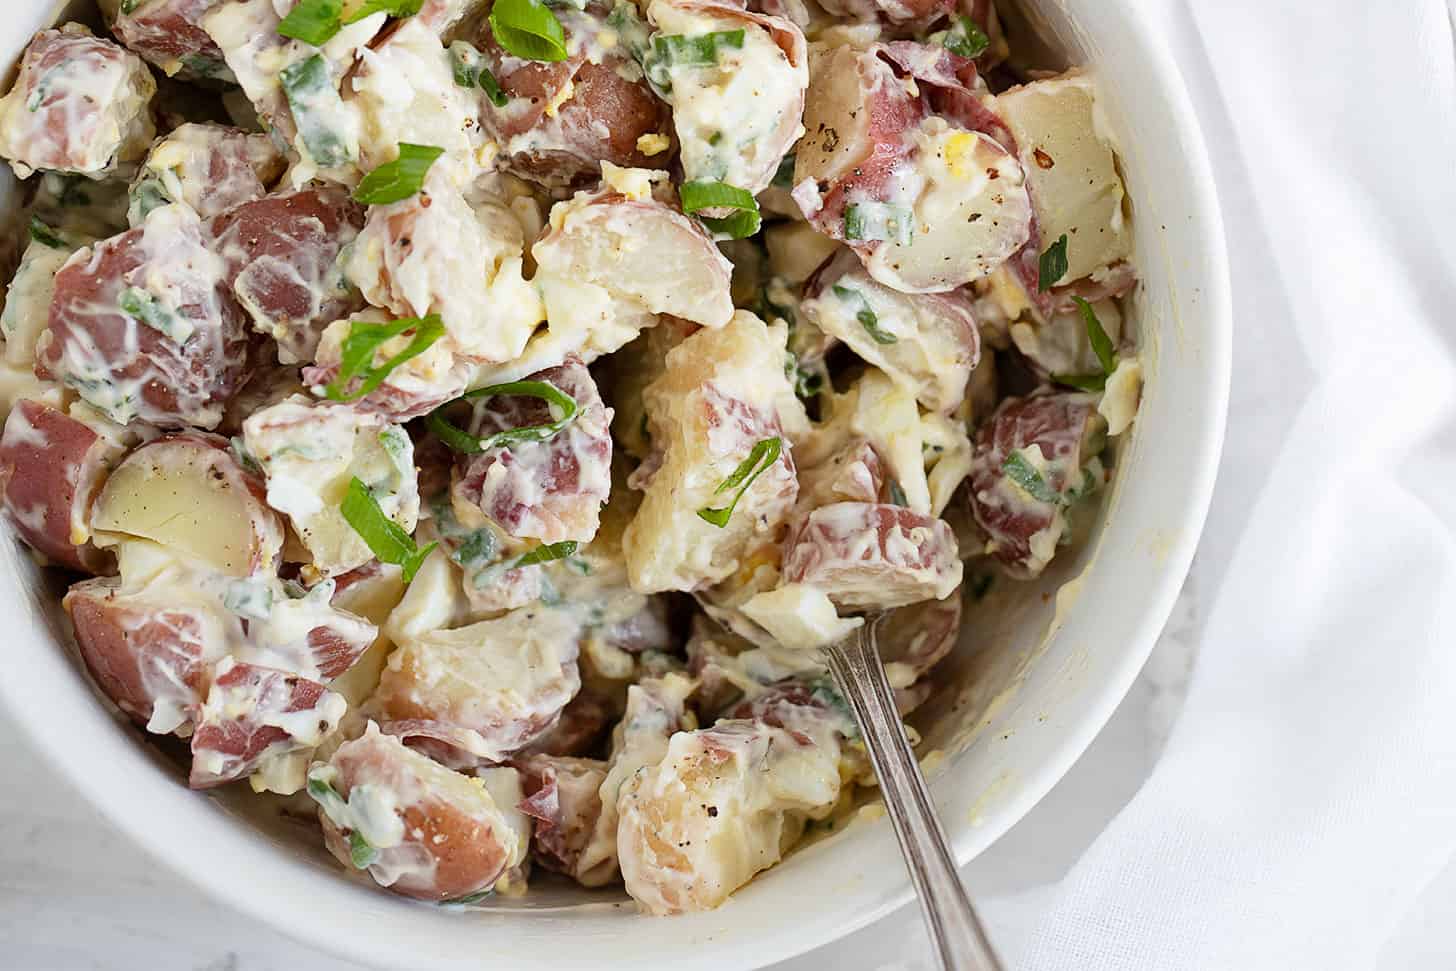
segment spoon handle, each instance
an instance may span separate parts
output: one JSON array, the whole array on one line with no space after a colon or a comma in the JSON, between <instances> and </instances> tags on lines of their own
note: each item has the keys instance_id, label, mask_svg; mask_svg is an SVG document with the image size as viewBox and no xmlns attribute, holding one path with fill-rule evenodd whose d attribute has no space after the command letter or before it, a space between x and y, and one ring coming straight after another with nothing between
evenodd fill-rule
<instances>
[{"instance_id":1,"label":"spoon handle","mask_svg":"<svg viewBox=\"0 0 1456 971\"><path fill-rule=\"evenodd\" d=\"M942 968L952 971L1001 971L1002 966L993 951L962 884L922 774L907 739L876 645L875 620L869 617L856 635L827 650L827 659L839 689L851 706L880 783L880 788Z\"/></svg>"}]
</instances>

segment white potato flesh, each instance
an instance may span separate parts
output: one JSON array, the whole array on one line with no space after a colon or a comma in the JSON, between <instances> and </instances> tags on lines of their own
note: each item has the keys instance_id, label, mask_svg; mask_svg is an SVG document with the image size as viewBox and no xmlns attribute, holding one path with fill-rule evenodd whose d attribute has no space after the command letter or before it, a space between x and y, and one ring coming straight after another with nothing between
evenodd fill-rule
<instances>
[{"instance_id":1,"label":"white potato flesh","mask_svg":"<svg viewBox=\"0 0 1456 971\"><path fill-rule=\"evenodd\" d=\"M148 212L157 206L178 202L186 204L204 219L215 217L239 205L262 198L284 172L286 161L268 136L210 124L185 123L154 143L131 187L128 220L134 228L143 225Z\"/></svg>"},{"instance_id":2,"label":"white potato flesh","mask_svg":"<svg viewBox=\"0 0 1456 971\"><path fill-rule=\"evenodd\" d=\"M763 236L773 274L796 286L803 283L841 246L839 242L823 234L807 222L797 221L770 225L764 231Z\"/></svg>"},{"instance_id":3,"label":"white potato flesh","mask_svg":"<svg viewBox=\"0 0 1456 971\"><path fill-rule=\"evenodd\" d=\"M1101 374L1101 364L1091 346L1086 324L1079 310L1074 308L1056 313L1045 323L1019 321L1009 326L1010 338L1022 355L1049 375L1073 376ZM1091 305L1104 331L1116 346L1121 340L1123 320L1119 306L1114 300L1100 300Z\"/></svg>"},{"instance_id":4,"label":"white potato flesh","mask_svg":"<svg viewBox=\"0 0 1456 971\"><path fill-rule=\"evenodd\" d=\"M406 639L389 658L373 702L391 732L409 737L423 737L441 741L470 755L498 763L548 730L581 685L577 665L577 626L567 613L538 607L518 609L501 617L453 630L437 630Z\"/></svg>"},{"instance_id":5,"label":"white potato flesh","mask_svg":"<svg viewBox=\"0 0 1456 971\"><path fill-rule=\"evenodd\" d=\"M440 405L457 397L465 390L473 369L469 362L457 358L451 340L437 340L424 351L394 368L380 386L359 400L356 407L378 412L398 421L425 415ZM385 312L370 308L327 326L319 340L316 369L304 369L305 380L319 382L311 389L322 396L326 384L336 376L342 359L343 346L356 323L378 324L391 322L394 318ZM372 364L377 366L404 351L413 340L414 334L400 334L378 347Z\"/></svg>"},{"instance_id":6,"label":"white potato flesh","mask_svg":"<svg viewBox=\"0 0 1456 971\"><path fill-rule=\"evenodd\" d=\"M1072 283L1131 255L1131 232L1123 210L1125 190L1117 170L1114 142L1100 114L1095 83L1087 77L1075 74L1035 81L997 95L995 106L1013 132L1034 203L1044 248L1066 234L1068 270L1058 283Z\"/></svg>"},{"instance_id":7,"label":"white potato flesh","mask_svg":"<svg viewBox=\"0 0 1456 971\"><path fill-rule=\"evenodd\" d=\"M243 424L243 444L262 469L267 482L268 505L287 517L312 558L312 565L326 576L335 576L365 564L375 556L366 542L345 519L340 509L354 477L366 484L383 512L409 534L416 528L420 506L412 440L402 427L347 405L318 402L299 394L253 413Z\"/></svg>"},{"instance_id":8,"label":"white potato flesh","mask_svg":"<svg viewBox=\"0 0 1456 971\"><path fill-rule=\"evenodd\" d=\"M4 309L0 316L0 329L4 335L4 362L21 367L34 365L37 341L48 325L50 306L56 290L55 275L75 251L93 241L89 238L76 239L69 235L63 237L59 231L51 231L48 241L32 238L4 295ZM53 246L50 242L60 242L61 246Z\"/></svg>"},{"instance_id":9,"label":"white potato flesh","mask_svg":"<svg viewBox=\"0 0 1456 971\"><path fill-rule=\"evenodd\" d=\"M915 136L916 150L893 174L886 202L911 210L913 226L908 240L894 239L878 242L865 259L865 266L874 278L887 286L908 293L946 292L984 277L1011 258L1029 239L1033 212L1021 164L988 135L951 128L939 117L924 121Z\"/></svg>"},{"instance_id":10,"label":"white potato flesh","mask_svg":"<svg viewBox=\"0 0 1456 971\"><path fill-rule=\"evenodd\" d=\"M730 720L701 731L679 733L670 740L666 754L657 765L636 774L621 792L618 852L627 892L654 915L702 911L715 908L758 872L776 863L801 832L804 819L829 812L838 800L841 784L838 747L829 737L803 742L790 731L753 721Z\"/></svg>"},{"instance_id":11,"label":"white potato flesh","mask_svg":"<svg viewBox=\"0 0 1456 971\"><path fill-rule=\"evenodd\" d=\"M874 281L851 255L843 258L846 272L825 274L820 292L801 303L805 316L822 330L843 341L862 359L874 365L912 393L928 410L948 412L960 405L971 372L980 356L979 338L968 300L955 294L905 294Z\"/></svg>"},{"instance_id":12,"label":"white potato flesh","mask_svg":"<svg viewBox=\"0 0 1456 971\"><path fill-rule=\"evenodd\" d=\"M261 480L245 471L229 451L227 440L198 433L182 433L155 440L134 451L109 477L94 505L91 524L98 543L110 543L123 536L145 538L233 577L242 577L273 573L276 569L283 542L283 522L265 501Z\"/></svg>"},{"instance_id":13,"label":"white potato flesh","mask_svg":"<svg viewBox=\"0 0 1456 971\"><path fill-rule=\"evenodd\" d=\"M798 495L790 442L808 422L784 372L786 334L782 328L770 328L752 314L740 310L726 328L699 331L668 353L666 373L646 389L644 396L654 453L634 477L634 485L646 481L643 503L622 539L632 586L641 592L689 591L718 583L737 571L742 555L778 530ZM751 455L758 443L779 439L779 455L750 482L724 526L715 525L699 516L701 510L726 508L738 489L722 490L721 486Z\"/></svg>"},{"instance_id":14,"label":"white potato flesh","mask_svg":"<svg viewBox=\"0 0 1456 971\"><path fill-rule=\"evenodd\" d=\"M894 81L887 65L880 71L862 51L841 45L815 59L806 99L803 123L806 132L796 148L795 183L811 178L822 184L832 184L849 173L873 151L871 102L880 85Z\"/></svg>"},{"instance_id":15,"label":"white potato flesh","mask_svg":"<svg viewBox=\"0 0 1456 971\"><path fill-rule=\"evenodd\" d=\"M781 646L796 650L810 650L829 646L842 640L864 623L863 618L840 618L832 602L824 592L801 584L790 583L771 591L757 594L741 607L744 614L768 631Z\"/></svg>"}]
</instances>

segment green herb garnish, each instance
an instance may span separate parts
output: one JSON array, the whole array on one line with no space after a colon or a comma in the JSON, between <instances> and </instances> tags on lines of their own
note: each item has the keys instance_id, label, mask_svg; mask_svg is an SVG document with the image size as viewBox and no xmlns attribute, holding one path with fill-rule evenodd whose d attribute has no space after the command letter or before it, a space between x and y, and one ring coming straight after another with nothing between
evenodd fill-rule
<instances>
[{"instance_id":1,"label":"green herb garnish","mask_svg":"<svg viewBox=\"0 0 1456 971\"><path fill-rule=\"evenodd\" d=\"M1105 389L1106 381L1116 369L1117 363L1114 344L1100 322L1092 305L1082 297L1071 297L1082 317L1091 347L1099 362L1101 373L1086 375L1052 375L1052 380L1056 383L1092 392L1099 392Z\"/></svg>"},{"instance_id":2,"label":"green herb garnish","mask_svg":"<svg viewBox=\"0 0 1456 971\"><path fill-rule=\"evenodd\" d=\"M343 113L344 107L323 54L315 54L305 60L290 65L281 71L280 80L293 117L309 155L317 165L323 168L333 168L353 160L356 151L331 124Z\"/></svg>"},{"instance_id":3,"label":"green herb garnish","mask_svg":"<svg viewBox=\"0 0 1456 971\"><path fill-rule=\"evenodd\" d=\"M719 52L726 49L740 49L744 46L745 29L727 30L695 35L660 35L654 38L653 51L657 58L669 67L698 67L717 65L719 58Z\"/></svg>"},{"instance_id":4,"label":"green herb garnish","mask_svg":"<svg viewBox=\"0 0 1456 971\"><path fill-rule=\"evenodd\" d=\"M277 33L285 37L296 39L315 47L320 47L337 34L342 26L342 0L301 0L277 26Z\"/></svg>"},{"instance_id":5,"label":"green herb garnish","mask_svg":"<svg viewBox=\"0 0 1456 971\"><path fill-rule=\"evenodd\" d=\"M580 544L576 541L565 541L556 543L539 546L523 555L511 564L510 569L516 569L528 566L543 564L567 558L575 554Z\"/></svg>"},{"instance_id":6,"label":"green herb garnish","mask_svg":"<svg viewBox=\"0 0 1456 971\"><path fill-rule=\"evenodd\" d=\"M451 559L463 567L470 569L481 567L495 560L497 553L497 544L494 534L488 529L478 529L468 535L457 550L451 555Z\"/></svg>"},{"instance_id":7,"label":"green herb garnish","mask_svg":"<svg viewBox=\"0 0 1456 971\"><path fill-rule=\"evenodd\" d=\"M339 374L324 389L329 400L343 402L357 400L375 391L396 368L424 352L445 334L445 328L439 315L433 314L423 318L406 318L387 323L354 321L342 345ZM411 330L416 333L405 348L379 366L373 364L377 352L388 341ZM354 379L360 379L357 388L347 390Z\"/></svg>"},{"instance_id":8,"label":"green herb garnish","mask_svg":"<svg viewBox=\"0 0 1456 971\"><path fill-rule=\"evenodd\" d=\"M908 507L909 503L908 498L897 479L892 478L887 481L887 489L891 504L902 507Z\"/></svg>"},{"instance_id":9,"label":"green herb garnish","mask_svg":"<svg viewBox=\"0 0 1456 971\"><path fill-rule=\"evenodd\" d=\"M406 584L411 581L424 561L438 544L431 543L422 550L404 529L386 515L369 489L358 477L353 477L340 510L344 518L381 562L401 566Z\"/></svg>"},{"instance_id":10,"label":"green herb garnish","mask_svg":"<svg viewBox=\"0 0 1456 971\"><path fill-rule=\"evenodd\" d=\"M484 56L472 45L464 41L456 41L449 46L452 69L452 74L457 85L466 88L478 87L484 91L493 105L503 108L510 99L501 88L497 80L485 63Z\"/></svg>"},{"instance_id":11,"label":"green herb garnish","mask_svg":"<svg viewBox=\"0 0 1456 971\"><path fill-rule=\"evenodd\" d=\"M942 39L942 45L956 55L973 60L985 52L990 47L990 39L978 24L969 15L957 15L952 18L951 25Z\"/></svg>"},{"instance_id":12,"label":"green herb garnish","mask_svg":"<svg viewBox=\"0 0 1456 971\"><path fill-rule=\"evenodd\" d=\"M683 212L694 215L702 210L730 208L738 211L724 217L700 217L709 228L733 239L745 238L758 232L761 225L761 216L756 200L747 190L718 181L698 180L683 183L679 188L679 196Z\"/></svg>"},{"instance_id":13,"label":"green herb garnish","mask_svg":"<svg viewBox=\"0 0 1456 971\"><path fill-rule=\"evenodd\" d=\"M191 321L165 306L150 292L136 287L126 287L119 296L119 307L123 313L154 329L179 345L185 343L195 330Z\"/></svg>"},{"instance_id":14,"label":"green herb garnish","mask_svg":"<svg viewBox=\"0 0 1456 971\"><path fill-rule=\"evenodd\" d=\"M1039 264L1038 290L1043 293L1051 288L1067 274L1069 267L1067 252L1068 238L1066 234L1062 234L1057 241L1041 254Z\"/></svg>"},{"instance_id":15,"label":"green herb garnish","mask_svg":"<svg viewBox=\"0 0 1456 971\"><path fill-rule=\"evenodd\" d=\"M867 299L861 291L837 284L831 288L836 297L849 303L858 303L855 313L856 319L876 343L883 345L897 344L898 339L895 335L880 328L877 315L870 306Z\"/></svg>"},{"instance_id":16,"label":"green herb garnish","mask_svg":"<svg viewBox=\"0 0 1456 971\"><path fill-rule=\"evenodd\" d=\"M1062 497L1046 480L1039 471L1026 459L1021 449L1011 451L1003 463L1003 472L1018 486L1038 501L1053 504L1061 504Z\"/></svg>"},{"instance_id":17,"label":"green herb garnish","mask_svg":"<svg viewBox=\"0 0 1456 971\"><path fill-rule=\"evenodd\" d=\"M67 249L71 248L55 231L37 217L32 216L29 223L28 231L31 239L46 246L57 249Z\"/></svg>"},{"instance_id":18,"label":"green herb garnish","mask_svg":"<svg viewBox=\"0 0 1456 971\"><path fill-rule=\"evenodd\" d=\"M364 177L352 196L356 201L368 205L387 205L407 199L419 193L429 171L444 150L439 147L400 143L398 158L379 166Z\"/></svg>"},{"instance_id":19,"label":"green herb garnish","mask_svg":"<svg viewBox=\"0 0 1456 971\"><path fill-rule=\"evenodd\" d=\"M844 211L844 235L847 240L884 240L907 246L913 238L913 214L909 208L881 203L868 202L848 205Z\"/></svg>"},{"instance_id":20,"label":"green herb garnish","mask_svg":"<svg viewBox=\"0 0 1456 971\"><path fill-rule=\"evenodd\" d=\"M553 62L565 60L568 56L563 29L554 14L539 0L496 0L489 16L489 22L496 41L509 53L526 60Z\"/></svg>"},{"instance_id":21,"label":"green herb garnish","mask_svg":"<svg viewBox=\"0 0 1456 971\"><path fill-rule=\"evenodd\" d=\"M356 869L365 870L379 859L379 851L368 842L356 829L350 832L348 839L351 863Z\"/></svg>"},{"instance_id":22,"label":"green herb garnish","mask_svg":"<svg viewBox=\"0 0 1456 971\"><path fill-rule=\"evenodd\" d=\"M782 438L776 437L757 442L744 460L715 490L714 495L719 495L736 487L738 491L726 507L698 509L697 515L706 522L719 528L725 528L737 504L758 477L779 459L782 449Z\"/></svg>"},{"instance_id":23,"label":"green herb garnish","mask_svg":"<svg viewBox=\"0 0 1456 971\"><path fill-rule=\"evenodd\" d=\"M486 387L472 391L438 408L427 417L427 427L448 447L467 454L477 454L496 447L508 446L518 443L547 441L570 424L577 416L579 409L575 400L548 382L527 380ZM449 421L445 414L446 410L463 401L510 395L524 395L544 400L550 408L560 412L561 417L547 424L508 429L482 439L468 434Z\"/></svg>"},{"instance_id":24,"label":"green herb garnish","mask_svg":"<svg viewBox=\"0 0 1456 971\"><path fill-rule=\"evenodd\" d=\"M771 183L772 186L783 189L792 189L796 163L796 155L788 154L780 162Z\"/></svg>"}]
</instances>

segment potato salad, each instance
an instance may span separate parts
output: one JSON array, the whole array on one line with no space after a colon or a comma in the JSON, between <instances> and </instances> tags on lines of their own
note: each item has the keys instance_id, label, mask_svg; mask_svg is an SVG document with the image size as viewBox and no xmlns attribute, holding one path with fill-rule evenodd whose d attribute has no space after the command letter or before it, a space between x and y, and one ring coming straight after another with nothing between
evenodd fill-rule
<instances>
[{"instance_id":1,"label":"potato salad","mask_svg":"<svg viewBox=\"0 0 1456 971\"><path fill-rule=\"evenodd\" d=\"M855 725L818 650L879 617L883 655L904 716L937 691L937 665L961 639L962 607L996 584L1035 578L1084 533L1138 406L1142 372L1122 301L1136 285L1125 191L1093 76L1028 65L987 0L260 0L100 0L93 19L39 32L0 104L0 153L22 182L0 330L0 503L19 538L70 585L63 601L80 655L99 691L189 769L190 787L236 786L307 824L344 870L387 891L435 903L470 904L547 879L620 887L652 915L709 910L843 813L873 776Z\"/></svg>"}]
</instances>

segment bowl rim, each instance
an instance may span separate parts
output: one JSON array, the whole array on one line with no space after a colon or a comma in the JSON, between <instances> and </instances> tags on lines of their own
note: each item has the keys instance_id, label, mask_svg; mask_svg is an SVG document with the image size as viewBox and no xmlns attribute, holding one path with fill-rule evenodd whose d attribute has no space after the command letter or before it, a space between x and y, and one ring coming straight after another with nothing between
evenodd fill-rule
<instances>
[{"instance_id":1,"label":"bowl rim","mask_svg":"<svg viewBox=\"0 0 1456 971\"><path fill-rule=\"evenodd\" d=\"M1201 348L1209 386L1198 429L1203 446L1191 471L1185 526L1169 544L1160 578L1149 591L1126 650L1097 686L1097 694L1044 758L987 825L953 827L950 833L954 857L962 867L1022 819L1062 779L1099 734L1136 679L1167 620L1190 567L1210 506L1225 435L1232 374L1232 296L1225 229L1206 141L1179 67L1146 18L1132 13L1130 0L1123 0L1124 24L1173 113L1182 119L1180 135L1191 149L1185 159L1192 177L1182 201L1204 233L1203 317L1208 327ZM0 698L31 746L112 825L152 858L213 899L281 933L300 944L370 965L383 957L378 952L339 934L324 935L304 896L295 891L237 894L237 876L201 867L189 851L197 848L197 838L180 840L129 804L117 803L95 794L127 785L128 760L94 762L65 756L66 736L92 737L93 729L117 735L117 719L107 705L90 705L65 737L46 732L49 693L32 689L27 679L0 679ZM903 871L891 879L898 888L835 923L832 931L785 939L743 955L755 968L791 958L874 923L912 900L913 890ZM97 692L66 649L42 653L36 679L60 683L79 680L83 691ZM236 850L253 843L255 853L276 853L279 849L257 830L239 826ZM55 644L55 633L31 612L30 631L15 631ZM722 967L716 957L684 954L681 967ZM208 799L187 810L228 816L226 825L237 827L236 820ZM8 589L2 594L18 603L35 591ZM115 737L112 743L129 746L131 740ZM277 863L302 865L295 857Z\"/></svg>"}]
</instances>

